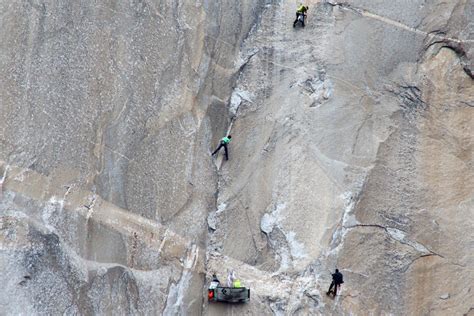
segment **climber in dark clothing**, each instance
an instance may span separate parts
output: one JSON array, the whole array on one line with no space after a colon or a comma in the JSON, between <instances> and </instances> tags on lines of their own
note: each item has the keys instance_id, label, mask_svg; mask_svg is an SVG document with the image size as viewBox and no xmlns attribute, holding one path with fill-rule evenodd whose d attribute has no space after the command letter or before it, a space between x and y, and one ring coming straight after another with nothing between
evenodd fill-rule
<instances>
[{"instance_id":1,"label":"climber in dark clothing","mask_svg":"<svg viewBox=\"0 0 474 316\"><path fill-rule=\"evenodd\" d=\"M227 159L228 161L228 150L227 146L230 142L232 137L231 136L231 135L226 136L228 137L223 137L220 142L220 144L217 148L212 154L212 156L216 154L223 146L225 150L226 161Z\"/></svg>"},{"instance_id":2,"label":"climber in dark clothing","mask_svg":"<svg viewBox=\"0 0 474 316\"><path fill-rule=\"evenodd\" d=\"M329 296L332 291L335 297L337 295L337 291L341 284L345 282L343 280L343 275L340 273L338 269L336 269L334 274L332 274L332 282L327 293ZM334 286L334 290L333 292L332 289Z\"/></svg>"}]
</instances>

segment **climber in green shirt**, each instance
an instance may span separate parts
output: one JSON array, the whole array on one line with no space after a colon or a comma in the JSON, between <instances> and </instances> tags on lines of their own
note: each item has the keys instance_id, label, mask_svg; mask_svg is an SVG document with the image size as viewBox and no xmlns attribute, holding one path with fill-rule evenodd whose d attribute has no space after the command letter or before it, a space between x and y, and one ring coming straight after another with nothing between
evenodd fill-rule
<instances>
[{"instance_id":1,"label":"climber in green shirt","mask_svg":"<svg viewBox=\"0 0 474 316\"><path fill-rule=\"evenodd\" d=\"M228 135L228 136L222 138L220 142L220 144L217 148L212 154L212 156L216 154L223 146L225 150L226 161L227 159L228 161L228 150L227 146L230 142L232 137L230 136L232 135Z\"/></svg>"}]
</instances>

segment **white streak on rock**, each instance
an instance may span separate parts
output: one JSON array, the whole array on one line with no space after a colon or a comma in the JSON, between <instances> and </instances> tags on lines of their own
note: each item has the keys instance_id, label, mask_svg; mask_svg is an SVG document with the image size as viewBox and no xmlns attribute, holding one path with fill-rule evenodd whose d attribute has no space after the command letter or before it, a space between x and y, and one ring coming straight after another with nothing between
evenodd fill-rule
<instances>
[{"instance_id":1,"label":"white streak on rock","mask_svg":"<svg viewBox=\"0 0 474 316\"><path fill-rule=\"evenodd\" d=\"M186 314L187 311L183 308L183 301L185 301L184 296L186 295L188 286L192 276L192 270L194 270L196 266L199 250L199 249L196 245L192 245L191 249L188 252L183 264L183 269L181 277L178 283L171 285L169 291L165 310L163 311L163 315L171 315Z\"/></svg>"}]
</instances>

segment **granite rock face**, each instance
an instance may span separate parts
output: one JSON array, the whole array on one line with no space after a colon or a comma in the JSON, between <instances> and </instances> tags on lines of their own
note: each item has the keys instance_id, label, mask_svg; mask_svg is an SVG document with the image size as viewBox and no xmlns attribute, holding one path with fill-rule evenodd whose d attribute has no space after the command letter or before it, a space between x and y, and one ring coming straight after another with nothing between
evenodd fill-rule
<instances>
[{"instance_id":1,"label":"granite rock face","mask_svg":"<svg viewBox=\"0 0 474 316\"><path fill-rule=\"evenodd\" d=\"M264 9L262 1L240 3L232 1L66 1L1 1L1 67L0 154L3 195L0 210L1 217L2 279L8 285L0 290L0 307L5 313L155 314L198 313L202 309L208 210L215 208L216 168L209 156L210 148L226 131L229 119L226 104L239 71L238 55L240 46Z\"/></svg>"},{"instance_id":2,"label":"granite rock face","mask_svg":"<svg viewBox=\"0 0 474 316\"><path fill-rule=\"evenodd\" d=\"M1 1L0 112L0 267L0 309L7 314L129 314L286 315L335 314L452 315L473 313L474 223L474 65L474 2L466 0L442 2L410 1L311 1L305 28L292 27L296 1L69 1ZM231 268L251 291L251 301L244 305L207 304L205 288L214 271L222 281ZM230 161L209 157L213 148L227 131L231 131ZM325 295L336 266L344 275L345 283L335 300Z\"/></svg>"},{"instance_id":3,"label":"granite rock face","mask_svg":"<svg viewBox=\"0 0 474 316\"><path fill-rule=\"evenodd\" d=\"M472 217L474 208L473 153L474 127L472 59L474 29L471 22L474 5L471 1L453 1L449 3L367 1L317 2L309 2L310 11L306 27L291 29L294 3L279 3L268 8L258 31L245 42L241 53L254 54L239 78L234 94L252 96L241 102L232 130L235 141L232 148L238 157L223 165L220 175L216 230L210 235L211 253L209 265L216 269L224 262L236 269L265 306L267 314L350 314L439 315L472 313L473 256ZM330 273L337 267L346 278L341 293L334 301L325 295L331 281ZM250 307L242 307L241 312L257 313Z\"/></svg>"}]
</instances>

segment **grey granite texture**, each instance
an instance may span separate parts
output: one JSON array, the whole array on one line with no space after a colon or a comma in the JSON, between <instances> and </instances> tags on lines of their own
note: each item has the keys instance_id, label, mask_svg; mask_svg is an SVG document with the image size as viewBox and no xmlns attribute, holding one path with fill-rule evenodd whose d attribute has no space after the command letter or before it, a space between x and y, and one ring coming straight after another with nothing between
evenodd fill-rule
<instances>
[{"instance_id":1,"label":"grey granite texture","mask_svg":"<svg viewBox=\"0 0 474 316\"><path fill-rule=\"evenodd\" d=\"M306 28L292 27L297 1L159 1L84 1L0 0L0 195L0 309L4 314L235 315L471 315L473 307L474 227L474 86L473 81L474 1L310 0ZM206 285L213 272L224 282L231 268L251 291L251 302L242 305L208 304ZM229 162L209 155L228 130L232 135ZM341 292L333 299L325 295L336 267L345 275Z\"/></svg>"}]
</instances>

